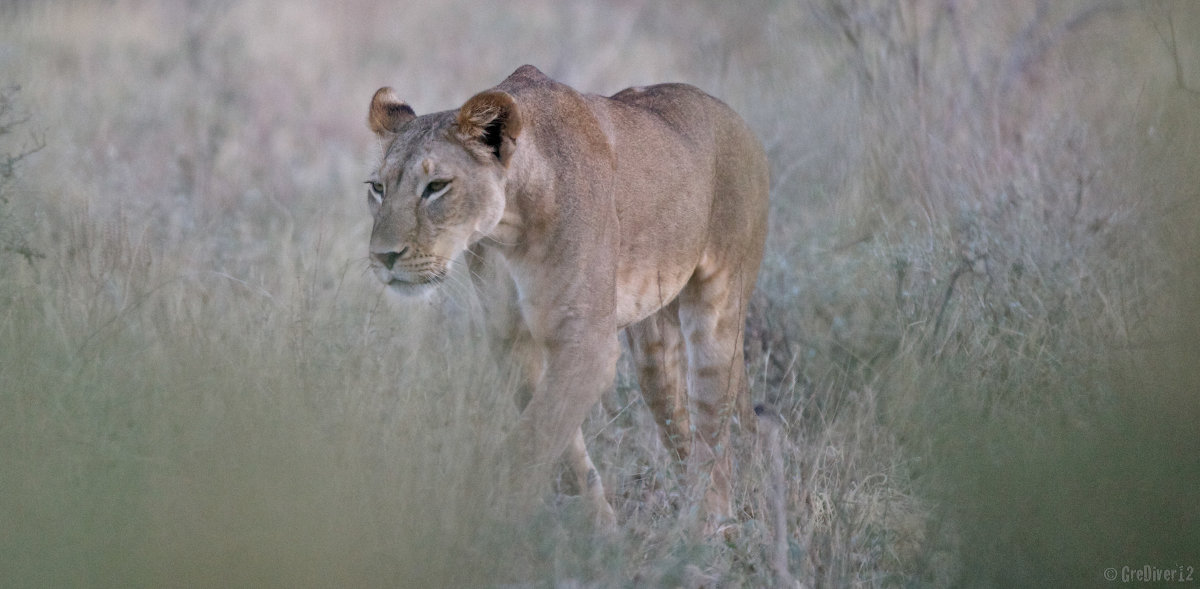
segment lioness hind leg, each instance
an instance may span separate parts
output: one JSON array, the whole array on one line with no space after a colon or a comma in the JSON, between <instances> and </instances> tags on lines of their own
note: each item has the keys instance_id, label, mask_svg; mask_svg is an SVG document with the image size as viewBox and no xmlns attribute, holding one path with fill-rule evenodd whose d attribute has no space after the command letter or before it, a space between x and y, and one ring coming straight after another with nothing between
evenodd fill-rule
<instances>
[{"instance_id":1,"label":"lioness hind leg","mask_svg":"<svg viewBox=\"0 0 1200 589\"><path fill-rule=\"evenodd\" d=\"M626 335L634 360L642 396L654 415L665 447L677 462L685 463L690 453L691 435L686 386L686 359L684 355L684 342L680 327L678 303L673 301L658 312L626 328Z\"/></svg>"},{"instance_id":2,"label":"lioness hind leg","mask_svg":"<svg viewBox=\"0 0 1200 589\"><path fill-rule=\"evenodd\" d=\"M735 265L718 265L706 257L680 295L680 315L682 331L686 340L689 395L692 403L695 432L688 469L695 484L706 485L701 506L709 531L732 516L731 489L732 463L729 448L730 425L740 396L745 395L746 379L742 345L746 291Z\"/></svg>"}]
</instances>

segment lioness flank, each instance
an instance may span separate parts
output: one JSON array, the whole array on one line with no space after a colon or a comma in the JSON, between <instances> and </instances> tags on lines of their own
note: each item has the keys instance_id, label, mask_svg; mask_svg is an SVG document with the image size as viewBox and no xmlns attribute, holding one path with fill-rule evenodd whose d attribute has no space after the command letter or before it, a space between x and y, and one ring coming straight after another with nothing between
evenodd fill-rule
<instances>
[{"instance_id":1,"label":"lioness flank","mask_svg":"<svg viewBox=\"0 0 1200 589\"><path fill-rule=\"evenodd\" d=\"M722 102L687 84L666 84L626 89L610 97L582 94L526 64L494 88L478 93L458 109L417 116L390 88L381 88L370 101L369 126L383 143L382 159L368 183L367 200L374 219L369 249L373 273L389 288L404 294L421 294L445 279L456 260L465 257L480 290L508 300L489 301L489 333L493 346L522 371L521 417L505 443L512 466L506 495L530 495L530 472L542 477L563 453L599 523L612 525L614 516L584 443L581 426L587 413L613 381L619 349L618 332L624 331L636 362L641 390L657 421L664 444L685 465L707 529L712 530L731 515L730 419L744 406L747 387L742 347L745 314L763 253L768 213L768 167L763 147L740 117Z\"/></svg>"}]
</instances>

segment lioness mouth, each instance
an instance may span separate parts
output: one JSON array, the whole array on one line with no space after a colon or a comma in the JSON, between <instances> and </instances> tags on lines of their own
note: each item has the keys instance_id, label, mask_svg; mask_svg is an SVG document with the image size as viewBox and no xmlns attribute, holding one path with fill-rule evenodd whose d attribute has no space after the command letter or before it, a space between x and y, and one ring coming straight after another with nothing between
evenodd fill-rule
<instances>
[{"instance_id":1,"label":"lioness mouth","mask_svg":"<svg viewBox=\"0 0 1200 589\"><path fill-rule=\"evenodd\" d=\"M435 287L445 281L446 275L441 273L417 277L417 279L412 281L397 279L390 280L387 284L388 288L400 293L411 294L419 293Z\"/></svg>"}]
</instances>

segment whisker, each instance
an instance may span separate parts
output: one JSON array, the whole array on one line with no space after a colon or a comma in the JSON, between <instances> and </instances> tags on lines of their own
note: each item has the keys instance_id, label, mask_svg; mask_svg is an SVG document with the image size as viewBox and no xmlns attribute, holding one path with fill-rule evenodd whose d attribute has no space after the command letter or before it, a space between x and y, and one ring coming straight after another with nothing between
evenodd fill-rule
<instances>
[{"instance_id":1,"label":"whisker","mask_svg":"<svg viewBox=\"0 0 1200 589\"><path fill-rule=\"evenodd\" d=\"M364 256L353 260L349 264L352 266L357 265L359 268L360 276L366 277L372 274L373 270L373 265L369 257Z\"/></svg>"},{"instance_id":2,"label":"whisker","mask_svg":"<svg viewBox=\"0 0 1200 589\"><path fill-rule=\"evenodd\" d=\"M517 245L516 241L511 243L502 241L494 237L488 237L487 240L502 246L509 247L513 247Z\"/></svg>"},{"instance_id":3,"label":"whisker","mask_svg":"<svg viewBox=\"0 0 1200 589\"><path fill-rule=\"evenodd\" d=\"M488 281L484 276L474 270L469 263L466 266L468 274L471 279L471 291L478 297L482 297L482 285ZM487 260L483 256L469 248L467 248L466 253L482 261L486 264Z\"/></svg>"}]
</instances>

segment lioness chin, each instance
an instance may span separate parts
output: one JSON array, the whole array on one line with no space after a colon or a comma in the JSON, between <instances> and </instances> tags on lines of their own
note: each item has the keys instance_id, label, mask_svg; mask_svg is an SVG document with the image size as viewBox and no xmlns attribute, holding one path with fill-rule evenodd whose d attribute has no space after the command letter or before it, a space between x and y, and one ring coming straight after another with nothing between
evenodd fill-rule
<instances>
[{"instance_id":1,"label":"lioness chin","mask_svg":"<svg viewBox=\"0 0 1200 589\"><path fill-rule=\"evenodd\" d=\"M739 116L720 101L687 84L667 84L627 89L610 97L578 93L527 64L492 89L477 94L458 109L418 116L387 87L373 96L367 122L384 146L380 163L368 182L367 200L374 220L369 249L372 269L381 282L402 295L424 292L443 280L464 252L479 290L502 296L488 321L492 348L509 354L522 373L521 417L506 443L516 465L510 491L518 494L530 468L541 471L564 453L599 522L611 524L615 519L584 443L581 426L587 413L613 379L623 329L637 366L640 389L658 424L664 445L688 468L708 528L731 516L729 436L731 419L747 395L742 340L745 312L761 261L767 228L768 170L763 147Z\"/></svg>"}]
</instances>

